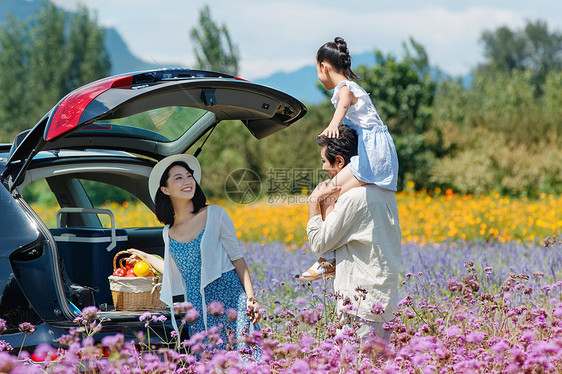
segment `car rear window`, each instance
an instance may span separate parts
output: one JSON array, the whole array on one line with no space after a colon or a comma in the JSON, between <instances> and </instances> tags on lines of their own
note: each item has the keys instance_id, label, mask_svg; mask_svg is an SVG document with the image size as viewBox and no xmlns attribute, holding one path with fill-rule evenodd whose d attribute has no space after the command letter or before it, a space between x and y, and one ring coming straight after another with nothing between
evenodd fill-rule
<instances>
[{"instance_id":1,"label":"car rear window","mask_svg":"<svg viewBox=\"0 0 562 374\"><path fill-rule=\"evenodd\" d=\"M104 130L114 134L127 134L127 135L153 139L162 142L170 142L176 140L182 135L202 117L207 111L199 108L175 106L170 106L150 110L121 118L96 121L95 123L84 128L81 132L85 132L95 130Z\"/></svg>"}]
</instances>

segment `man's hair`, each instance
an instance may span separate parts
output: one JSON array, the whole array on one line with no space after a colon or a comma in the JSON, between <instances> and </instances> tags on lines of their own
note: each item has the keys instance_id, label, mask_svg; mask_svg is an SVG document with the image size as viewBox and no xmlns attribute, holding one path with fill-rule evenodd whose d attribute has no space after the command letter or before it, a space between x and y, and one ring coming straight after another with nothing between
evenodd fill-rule
<instances>
[{"instance_id":1,"label":"man's hair","mask_svg":"<svg viewBox=\"0 0 562 374\"><path fill-rule=\"evenodd\" d=\"M334 164L337 155L340 155L344 160L346 166L352 157L358 154L357 148L358 146L358 142L357 133L352 129L346 125L340 124L338 128L339 132L339 138L330 138L326 136L317 137L317 143L322 147L326 146L325 156L330 164Z\"/></svg>"}]
</instances>

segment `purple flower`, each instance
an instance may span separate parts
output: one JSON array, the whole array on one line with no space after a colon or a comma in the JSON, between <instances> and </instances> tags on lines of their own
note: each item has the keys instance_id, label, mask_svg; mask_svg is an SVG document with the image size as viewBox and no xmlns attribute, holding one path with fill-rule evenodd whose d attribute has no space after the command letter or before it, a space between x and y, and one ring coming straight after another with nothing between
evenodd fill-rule
<instances>
[{"instance_id":1,"label":"purple flower","mask_svg":"<svg viewBox=\"0 0 562 374\"><path fill-rule=\"evenodd\" d=\"M297 359L294 363L291 369L292 374L293 373L309 373L310 371L310 367L306 360L302 359Z\"/></svg>"},{"instance_id":2,"label":"purple flower","mask_svg":"<svg viewBox=\"0 0 562 374\"><path fill-rule=\"evenodd\" d=\"M385 310L385 309L382 303L378 302L374 303L371 309L371 313L378 315L383 314Z\"/></svg>"},{"instance_id":3,"label":"purple flower","mask_svg":"<svg viewBox=\"0 0 562 374\"><path fill-rule=\"evenodd\" d=\"M471 331L466 337L466 341L470 343L480 343L483 341L487 334L483 332L477 331Z\"/></svg>"},{"instance_id":4,"label":"purple flower","mask_svg":"<svg viewBox=\"0 0 562 374\"><path fill-rule=\"evenodd\" d=\"M207 312L212 315L215 316L219 316L223 314L224 312L224 305L219 301L213 301L208 305L207 310Z\"/></svg>"},{"instance_id":5,"label":"purple flower","mask_svg":"<svg viewBox=\"0 0 562 374\"><path fill-rule=\"evenodd\" d=\"M139 321L141 321L141 322L151 318L152 314L149 312L145 312L139 317Z\"/></svg>"},{"instance_id":6,"label":"purple flower","mask_svg":"<svg viewBox=\"0 0 562 374\"><path fill-rule=\"evenodd\" d=\"M94 306L89 306L85 308L84 308L81 313L83 318L88 321L92 321L98 318L99 312L98 308Z\"/></svg>"},{"instance_id":7,"label":"purple flower","mask_svg":"<svg viewBox=\"0 0 562 374\"><path fill-rule=\"evenodd\" d=\"M47 343L40 343L35 349L32 358L34 361L38 361L38 358L40 361L44 361L47 357L55 355L56 351L56 349L49 344Z\"/></svg>"},{"instance_id":8,"label":"purple flower","mask_svg":"<svg viewBox=\"0 0 562 374\"><path fill-rule=\"evenodd\" d=\"M410 340L410 345L411 349L417 352L430 351L434 351L438 346L435 341L435 337L431 336L419 337L415 336Z\"/></svg>"},{"instance_id":9,"label":"purple flower","mask_svg":"<svg viewBox=\"0 0 562 374\"><path fill-rule=\"evenodd\" d=\"M0 318L0 334L1 334L6 331L6 322L5 320Z\"/></svg>"},{"instance_id":10,"label":"purple flower","mask_svg":"<svg viewBox=\"0 0 562 374\"><path fill-rule=\"evenodd\" d=\"M13 349L13 348L10 344L3 340L0 340L0 352L5 351L12 351Z\"/></svg>"},{"instance_id":11,"label":"purple flower","mask_svg":"<svg viewBox=\"0 0 562 374\"><path fill-rule=\"evenodd\" d=\"M509 343L504 339L503 339L494 344L491 348L492 350L493 351L497 353L502 353L508 350L510 347Z\"/></svg>"},{"instance_id":12,"label":"purple flower","mask_svg":"<svg viewBox=\"0 0 562 374\"><path fill-rule=\"evenodd\" d=\"M398 307L407 306L412 306L413 304L413 298L411 295L407 295L406 297L398 302Z\"/></svg>"},{"instance_id":13,"label":"purple flower","mask_svg":"<svg viewBox=\"0 0 562 374\"><path fill-rule=\"evenodd\" d=\"M82 340L82 344L84 347L93 346L95 342L93 337L89 336L90 337L87 337Z\"/></svg>"},{"instance_id":14,"label":"purple flower","mask_svg":"<svg viewBox=\"0 0 562 374\"><path fill-rule=\"evenodd\" d=\"M183 319L186 323L193 323L197 320L199 316L199 312L194 308L190 308L192 309L187 310Z\"/></svg>"},{"instance_id":15,"label":"purple flower","mask_svg":"<svg viewBox=\"0 0 562 374\"><path fill-rule=\"evenodd\" d=\"M29 333L29 335L33 334L35 330L35 326L30 323L26 322L19 324L19 331L23 333Z\"/></svg>"},{"instance_id":16,"label":"purple flower","mask_svg":"<svg viewBox=\"0 0 562 374\"><path fill-rule=\"evenodd\" d=\"M306 305L307 301L306 299L302 297L298 297L295 301L296 304L300 306Z\"/></svg>"},{"instance_id":17,"label":"purple flower","mask_svg":"<svg viewBox=\"0 0 562 374\"><path fill-rule=\"evenodd\" d=\"M449 279L447 282L447 287L449 291L454 292L459 290L462 286L457 283L455 279Z\"/></svg>"},{"instance_id":18,"label":"purple flower","mask_svg":"<svg viewBox=\"0 0 562 374\"><path fill-rule=\"evenodd\" d=\"M461 329L456 325L451 325L445 332L445 334L450 338L454 338L460 335L461 333Z\"/></svg>"},{"instance_id":19,"label":"purple flower","mask_svg":"<svg viewBox=\"0 0 562 374\"><path fill-rule=\"evenodd\" d=\"M533 331L525 330L527 331L522 332L520 337L520 341L525 342L530 342L534 340L534 335Z\"/></svg>"},{"instance_id":20,"label":"purple flower","mask_svg":"<svg viewBox=\"0 0 562 374\"><path fill-rule=\"evenodd\" d=\"M102 346L118 350L123 346L124 340L124 335L120 333L112 336L105 336L101 341Z\"/></svg>"},{"instance_id":21,"label":"purple flower","mask_svg":"<svg viewBox=\"0 0 562 374\"><path fill-rule=\"evenodd\" d=\"M13 356L6 352L0 352L0 372L3 373L8 373L12 372L15 368L19 366L20 364L15 356Z\"/></svg>"},{"instance_id":22,"label":"purple flower","mask_svg":"<svg viewBox=\"0 0 562 374\"><path fill-rule=\"evenodd\" d=\"M238 314L236 310L231 308L230 308L226 310L227 318L230 320L228 321L234 322L237 318L237 314Z\"/></svg>"},{"instance_id":23,"label":"purple flower","mask_svg":"<svg viewBox=\"0 0 562 374\"><path fill-rule=\"evenodd\" d=\"M186 313L189 310L193 308L193 307L192 303L188 302L184 302L174 305L174 312L178 314L182 313Z\"/></svg>"},{"instance_id":24,"label":"purple flower","mask_svg":"<svg viewBox=\"0 0 562 374\"><path fill-rule=\"evenodd\" d=\"M319 318L319 313L315 310L302 310L299 314L299 316L300 320L306 323L311 325L315 325L318 322Z\"/></svg>"},{"instance_id":25,"label":"purple flower","mask_svg":"<svg viewBox=\"0 0 562 374\"><path fill-rule=\"evenodd\" d=\"M411 308L407 308L404 310L404 314L409 318L410 318L410 319L415 317L415 312L410 309Z\"/></svg>"},{"instance_id":26,"label":"purple flower","mask_svg":"<svg viewBox=\"0 0 562 374\"><path fill-rule=\"evenodd\" d=\"M466 315L461 313L459 313L455 315L454 318L460 321L463 321L467 319Z\"/></svg>"}]
</instances>

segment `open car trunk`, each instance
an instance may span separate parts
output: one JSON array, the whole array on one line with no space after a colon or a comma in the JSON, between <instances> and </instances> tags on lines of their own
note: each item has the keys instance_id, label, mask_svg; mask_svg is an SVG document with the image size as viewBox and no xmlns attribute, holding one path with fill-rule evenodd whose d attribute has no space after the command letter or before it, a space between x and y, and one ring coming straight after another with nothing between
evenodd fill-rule
<instances>
[{"instance_id":1,"label":"open car trunk","mask_svg":"<svg viewBox=\"0 0 562 374\"><path fill-rule=\"evenodd\" d=\"M82 87L68 94L32 129L18 136L11 149L7 167L1 177L12 191L21 181L25 170L35 155L44 150L79 149L101 149L131 152L158 160L168 156L184 152L211 127L223 120L240 120L256 138L260 139L283 129L305 115L306 107L291 96L271 88L229 76L210 72L179 69L168 69L109 77Z\"/></svg>"}]
</instances>

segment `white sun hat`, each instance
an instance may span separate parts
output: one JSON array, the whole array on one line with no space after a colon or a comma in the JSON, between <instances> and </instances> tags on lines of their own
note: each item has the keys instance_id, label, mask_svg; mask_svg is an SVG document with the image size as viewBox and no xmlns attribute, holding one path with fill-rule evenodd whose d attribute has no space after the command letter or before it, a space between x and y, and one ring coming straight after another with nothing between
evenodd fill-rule
<instances>
[{"instance_id":1,"label":"white sun hat","mask_svg":"<svg viewBox=\"0 0 562 374\"><path fill-rule=\"evenodd\" d=\"M168 156L157 163L152 170L150 174L148 183L149 185L149 192L152 199L154 202L157 191L160 187L160 181L164 172L169 166L175 162L183 162L187 164L189 168L193 169L193 176L198 185L200 184L201 176L201 168L197 158L191 155L187 154L180 154L178 155Z\"/></svg>"}]
</instances>

